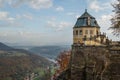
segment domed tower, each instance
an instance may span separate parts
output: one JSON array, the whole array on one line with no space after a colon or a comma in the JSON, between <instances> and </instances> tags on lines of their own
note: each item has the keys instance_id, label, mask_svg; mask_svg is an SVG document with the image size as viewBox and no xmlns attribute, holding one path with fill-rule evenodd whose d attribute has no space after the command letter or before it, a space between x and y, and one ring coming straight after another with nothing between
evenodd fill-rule
<instances>
[{"instance_id":1,"label":"domed tower","mask_svg":"<svg viewBox=\"0 0 120 80\"><path fill-rule=\"evenodd\" d=\"M97 22L96 19L87 12L87 8L84 13L78 18L76 23L74 27L73 28L73 44L78 44L93 45L100 45L100 44L99 41L100 43L100 38L97 37L100 35L100 27Z\"/></svg>"}]
</instances>

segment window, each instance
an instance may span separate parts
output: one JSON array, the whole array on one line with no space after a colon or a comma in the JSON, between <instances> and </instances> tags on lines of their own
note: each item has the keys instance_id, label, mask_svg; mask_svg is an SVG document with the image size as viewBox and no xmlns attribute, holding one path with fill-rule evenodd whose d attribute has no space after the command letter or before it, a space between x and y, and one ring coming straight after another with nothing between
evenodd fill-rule
<instances>
[{"instance_id":1,"label":"window","mask_svg":"<svg viewBox=\"0 0 120 80\"><path fill-rule=\"evenodd\" d=\"M90 30L90 34L93 34L93 30Z\"/></svg>"},{"instance_id":2,"label":"window","mask_svg":"<svg viewBox=\"0 0 120 80\"><path fill-rule=\"evenodd\" d=\"M82 35L82 30L80 30L79 33L79 35Z\"/></svg>"},{"instance_id":3,"label":"window","mask_svg":"<svg viewBox=\"0 0 120 80\"><path fill-rule=\"evenodd\" d=\"M98 36L99 34L98 29L96 32Z\"/></svg>"},{"instance_id":4,"label":"window","mask_svg":"<svg viewBox=\"0 0 120 80\"><path fill-rule=\"evenodd\" d=\"M87 31L86 29L85 34L88 34L88 30Z\"/></svg>"},{"instance_id":5,"label":"window","mask_svg":"<svg viewBox=\"0 0 120 80\"><path fill-rule=\"evenodd\" d=\"M78 30L76 30L76 35L78 35Z\"/></svg>"},{"instance_id":6,"label":"window","mask_svg":"<svg viewBox=\"0 0 120 80\"><path fill-rule=\"evenodd\" d=\"M94 20L95 26L97 24L96 20L95 22Z\"/></svg>"},{"instance_id":7,"label":"window","mask_svg":"<svg viewBox=\"0 0 120 80\"><path fill-rule=\"evenodd\" d=\"M90 39L91 41L93 37L91 36L93 35L90 35Z\"/></svg>"},{"instance_id":8,"label":"window","mask_svg":"<svg viewBox=\"0 0 120 80\"><path fill-rule=\"evenodd\" d=\"M87 38L85 34L83 40L85 41Z\"/></svg>"}]
</instances>

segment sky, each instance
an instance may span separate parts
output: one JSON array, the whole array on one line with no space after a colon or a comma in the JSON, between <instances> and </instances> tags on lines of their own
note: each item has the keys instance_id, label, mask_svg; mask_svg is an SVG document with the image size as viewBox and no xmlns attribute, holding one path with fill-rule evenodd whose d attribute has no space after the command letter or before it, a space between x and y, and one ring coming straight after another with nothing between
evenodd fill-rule
<instances>
[{"instance_id":1,"label":"sky","mask_svg":"<svg viewBox=\"0 0 120 80\"><path fill-rule=\"evenodd\" d=\"M73 26L75 25L77 18L85 12L85 9L87 9L88 13L89 13L96 18L97 21L101 28L101 32L106 32L109 38L110 39L119 41L120 39L120 38L112 35L111 30L108 30L111 24L110 21L113 15L112 9L113 11L111 4L115 2L115 0L0 0L0 42L13 44L18 45L34 46L47 45L71 45L73 38L72 40L73 35L72 34Z\"/></svg>"}]
</instances>

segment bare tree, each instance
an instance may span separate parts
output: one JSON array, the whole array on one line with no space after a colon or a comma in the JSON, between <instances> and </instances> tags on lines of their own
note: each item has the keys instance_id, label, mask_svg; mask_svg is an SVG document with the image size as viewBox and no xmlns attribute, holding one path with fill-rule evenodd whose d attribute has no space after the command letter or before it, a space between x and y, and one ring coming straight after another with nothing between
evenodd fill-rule
<instances>
[{"instance_id":1,"label":"bare tree","mask_svg":"<svg viewBox=\"0 0 120 80\"><path fill-rule=\"evenodd\" d=\"M111 29L113 29L113 34L117 36L119 36L120 34L120 0L116 0L118 1L112 5L114 9L113 12L115 13L112 19L111 20L112 25L111 23Z\"/></svg>"}]
</instances>

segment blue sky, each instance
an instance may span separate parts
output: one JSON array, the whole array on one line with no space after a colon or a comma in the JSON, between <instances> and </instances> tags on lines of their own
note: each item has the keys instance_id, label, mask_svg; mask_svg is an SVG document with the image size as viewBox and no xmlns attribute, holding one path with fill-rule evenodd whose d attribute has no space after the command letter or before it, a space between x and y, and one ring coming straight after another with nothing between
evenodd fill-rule
<instances>
[{"instance_id":1,"label":"blue sky","mask_svg":"<svg viewBox=\"0 0 120 80\"><path fill-rule=\"evenodd\" d=\"M69 45L67 44L71 45L72 43L72 29L78 17L83 14L86 8L87 8L89 13L96 18L96 19L101 27L101 32L106 32L109 38L115 40L120 40L120 38L117 38L111 34L111 30L107 30L110 26L110 19L113 14L112 12L113 8L112 9L111 3L115 2L115 0L0 0L0 41L6 43L10 43L18 45L37 45L35 46L44 45Z\"/></svg>"}]
</instances>

